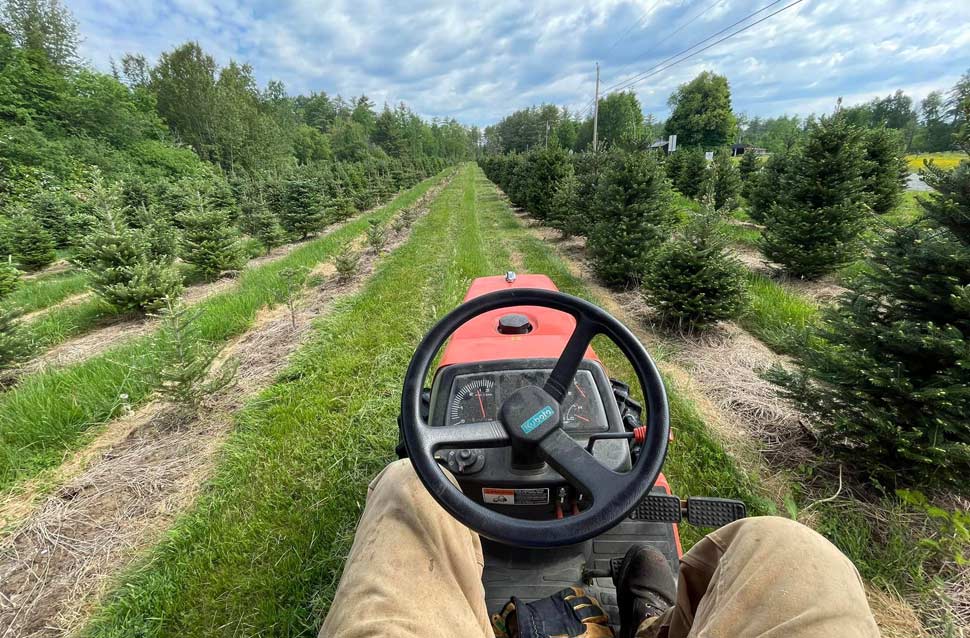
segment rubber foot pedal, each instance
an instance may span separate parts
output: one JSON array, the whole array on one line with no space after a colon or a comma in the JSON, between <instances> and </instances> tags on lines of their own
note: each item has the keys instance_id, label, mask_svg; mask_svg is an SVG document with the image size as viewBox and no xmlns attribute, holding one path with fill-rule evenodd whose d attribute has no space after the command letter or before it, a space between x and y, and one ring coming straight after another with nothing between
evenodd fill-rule
<instances>
[{"instance_id":1,"label":"rubber foot pedal","mask_svg":"<svg viewBox=\"0 0 970 638\"><path fill-rule=\"evenodd\" d=\"M687 502L686 520L691 524L696 526L717 528L746 517L746 508L744 503L738 500L709 497L688 497Z\"/></svg>"},{"instance_id":2,"label":"rubber foot pedal","mask_svg":"<svg viewBox=\"0 0 970 638\"><path fill-rule=\"evenodd\" d=\"M642 521L658 522L679 523L682 519L681 501L677 496L660 494L648 494L636 507L630 514L629 518Z\"/></svg>"}]
</instances>

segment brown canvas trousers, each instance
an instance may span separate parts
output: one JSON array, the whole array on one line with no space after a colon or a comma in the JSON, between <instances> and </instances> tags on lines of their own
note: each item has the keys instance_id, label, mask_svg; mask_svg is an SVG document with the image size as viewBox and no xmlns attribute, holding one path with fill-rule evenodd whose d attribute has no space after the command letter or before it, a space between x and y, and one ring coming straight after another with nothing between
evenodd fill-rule
<instances>
[{"instance_id":1,"label":"brown canvas trousers","mask_svg":"<svg viewBox=\"0 0 970 638\"><path fill-rule=\"evenodd\" d=\"M852 563L822 536L802 525L784 518L764 517L739 520L708 535L681 558L677 605L660 618L645 621L636 635L641 638L731 637L744 638L759 636L784 638L879 637L859 576ZM390 464L370 483L366 505L333 604L320 632L321 638L492 638L493 634L484 601L482 548L478 536L446 513L429 495L406 459Z\"/></svg>"}]
</instances>

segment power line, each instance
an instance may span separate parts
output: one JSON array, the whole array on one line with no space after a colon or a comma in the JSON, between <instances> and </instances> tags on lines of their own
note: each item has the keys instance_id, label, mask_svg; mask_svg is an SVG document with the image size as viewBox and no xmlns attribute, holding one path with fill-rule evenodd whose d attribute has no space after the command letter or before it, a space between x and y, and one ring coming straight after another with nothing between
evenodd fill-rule
<instances>
[{"instance_id":1,"label":"power line","mask_svg":"<svg viewBox=\"0 0 970 638\"><path fill-rule=\"evenodd\" d=\"M613 43L606 52L612 51L633 29L640 27L656 8L660 1L658 0L648 10L644 12L640 19L627 28Z\"/></svg>"},{"instance_id":2,"label":"power line","mask_svg":"<svg viewBox=\"0 0 970 638\"><path fill-rule=\"evenodd\" d=\"M737 35L804 1L805 0L795 0L795 1L744 27L712 43L707 46L655 71L650 72L654 67L646 72L639 74L639 79L634 79L618 89L617 90L628 88L679 64L715 46L720 43Z\"/></svg>"},{"instance_id":3,"label":"power line","mask_svg":"<svg viewBox=\"0 0 970 638\"><path fill-rule=\"evenodd\" d=\"M625 80L621 81L606 89L603 93L608 94L618 87L625 86L633 80L648 73L674 59L709 41L755 16L778 4L784 0L774 0L767 5L750 14L747 15L728 26L718 31L658 63L645 71Z\"/></svg>"}]
</instances>

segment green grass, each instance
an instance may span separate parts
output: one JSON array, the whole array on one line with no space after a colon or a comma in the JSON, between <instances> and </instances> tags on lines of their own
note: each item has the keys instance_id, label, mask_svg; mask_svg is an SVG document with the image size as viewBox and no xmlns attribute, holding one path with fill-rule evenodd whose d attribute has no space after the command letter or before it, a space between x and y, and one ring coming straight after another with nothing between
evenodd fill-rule
<instances>
[{"instance_id":1,"label":"green grass","mask_svg":"<svg viewBox=\"0 0 970 638\"><path fill-rule=\"evenodd\" d=\"M473 277L504 272L510 265L509 247L521 254L529 270L547 272L568 292L589 294L544 244L525 233L477 168L468 165L415 227L411 240L384 260L367 286L319 323L314 335L279 382L244 410L223 450L217 472L200 499L140 566L125 575L85 633L91 636L259 635L264 636L312 636L329 606L363 501L368 480L393 457L401 379L415 344L436 319L459 303ZM674 392L672 409L677 435L668 464L682 493L747 494L756 511L764 510L751 482L710 438L692 407ZM629 374L614 349L602 348L601 356L616 375Z\"/></svg>"},{"instance_id":2,"label":"green grass","mask_svg":"<svg viewBox=\"0 0 970 638\"><path fill-rule=\"evenodd\" d=\"M72 366L38 373L24 378L17 386L0 396L0 492L12 488L17 482L58 464L66 452L84 442L86 434L118 413L124 406L121 396L126 394L128 404L137 405L147 400L153 389L146 376L136 371L151 365L156 336L148 335ZM276 304L285 285L278 275L283 268L309 267L329 259L348 241L364 232L370 219L385 221L397 210L412 203L443 177L439 176L425 181L396 198L385 207L354 220L329 235L307 243L280 260L244 272L233 289L199 303L203 313L198 321L201 337L219 344L246 331L261 308Z\"/></svg>"},{"instance_id":3,"label":"green grass","mask_svg":"<svg viewBox=\"0 0 970 638\"><path fill-rule=\"evenodd\" d=\"M32 312L46 308L60 302L69 297L84 292L87 288L87 279L84 274L73 270L45 276L23 280L19 288L3 300L3 306L8 307L18 307L25 313Z\"/></svg>"},{"instance_id":4,"label":"green grass","mask_svg":"<svg viewBox=\"0 0 970 638\"><path fill-rule=\"evenodd\" d=\"M803 342L806 331L818 318L818 306L809 299L785 289L782 285L759 273L747 272L749 304L738 320L741 326L775 351L790 354L797 345Z\"/></svg>"}]
</instances>

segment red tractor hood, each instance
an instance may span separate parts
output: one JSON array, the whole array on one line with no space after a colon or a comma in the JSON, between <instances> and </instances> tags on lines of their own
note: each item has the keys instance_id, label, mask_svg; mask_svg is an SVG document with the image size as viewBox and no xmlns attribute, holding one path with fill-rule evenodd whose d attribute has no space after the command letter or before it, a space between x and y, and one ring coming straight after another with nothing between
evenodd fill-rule
<instances>
[{"instance_id":1,"label":"red tractor hood","mask_svg":"<svg viewBox=\"0 0 970 638\"><path fill-rule=\"evenodd\" d=\"M504 360L546 358L557 359L561 354L576 325L575 319L567 313L542 307L530 306L516 306L493 311L477 316L463 325L453 334L444 351L439 368L452 364ZM474 280L465 297L464 302L488 293L511 288L536 288L554 291L558 290L550 278L544 275L520 275L511 283L503 276L482 277ZM533 328L528 334L501 334L498 329L500 318L510 314L526 315ZM592 348L588 348L585 357L594 360L598 360Z\"/></svg>"}]
</instances>

